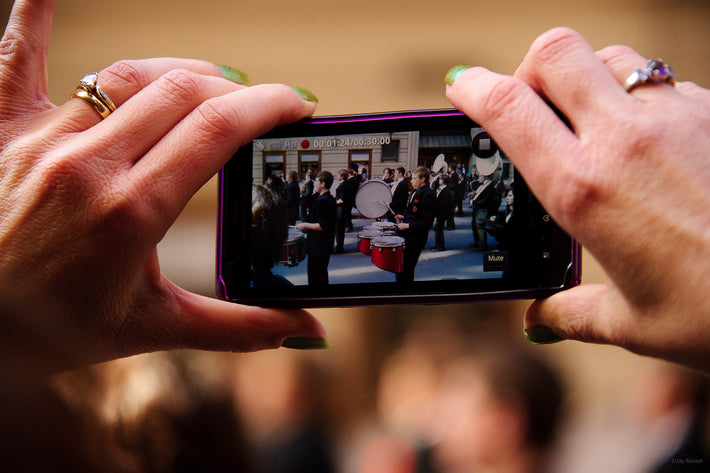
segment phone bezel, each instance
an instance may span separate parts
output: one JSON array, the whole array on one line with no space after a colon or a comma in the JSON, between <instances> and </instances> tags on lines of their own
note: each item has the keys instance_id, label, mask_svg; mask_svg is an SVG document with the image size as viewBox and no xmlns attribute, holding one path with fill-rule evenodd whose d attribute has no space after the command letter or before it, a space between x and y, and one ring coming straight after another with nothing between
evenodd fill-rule
<instances>
[{"instance_id":1,"label":"phone bezel","mask_svg":"<svg viewBox=\"0 0 710 473\"><path fill-rule=\"evenodd\" d=\"M216 280L217 294L222 299L245 304L273 307L337 307L366 305L428 303L433 304L544 297L579 284L581 271L581 249L578 243L561 230L537 202L524 180L515 167L516 212L524 206L518 202L528 202L525 210L540 222L535 224L535 252L549 252L550 257L525 267L536 268L536 274L509 274L500 279L484 279L419 281L406 285L401 283L339 284L316 288L309 286L294 286L290 288L252 288L248 285L251 211L251 198L253 146L249 143L238 150L228 164L219 172ZM396 131L459 129L479 126L458 110L446 109L314 117L274 129L260 138L329 136ZM230 246L231 241L238 242Z\"/></svg>"}]
</instances>

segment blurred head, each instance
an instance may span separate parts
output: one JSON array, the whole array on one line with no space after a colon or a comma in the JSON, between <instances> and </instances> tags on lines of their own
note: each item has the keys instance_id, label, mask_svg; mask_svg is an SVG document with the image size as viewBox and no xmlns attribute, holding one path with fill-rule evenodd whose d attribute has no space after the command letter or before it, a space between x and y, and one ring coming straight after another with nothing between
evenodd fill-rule
<instances>
[{"instance_id":1,"label":"blurred head","mask_svg":"<svg viewBox=\"0 0 710 473\"><path fill-rule=\"evenodd\" d=\"M512 459L517 455L527 455L531 452L543 453L553 442L560 415L562 399L562 388L559 379L553 370L530 353L496 346L484 352L471 353L455 358L445 366L441 387L440 396L435 415L437 426L438 441L435 447L436 460L443 471L457 471L484 466L494 472L500 462Z\"/></svg>"}]
</instances>

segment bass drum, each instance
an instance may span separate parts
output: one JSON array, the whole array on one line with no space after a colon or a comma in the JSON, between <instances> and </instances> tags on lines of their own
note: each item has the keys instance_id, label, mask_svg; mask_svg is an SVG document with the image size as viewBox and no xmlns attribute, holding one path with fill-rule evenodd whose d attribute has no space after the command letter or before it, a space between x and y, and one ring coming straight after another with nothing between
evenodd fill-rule
<instances>
[{"instance_id":1,"label":"bass drum","mask_svg":"<svg viewBox=\"0 0 710 473\"><path fill-rule=\"evenodd\" d=\"M404 238L395 236L383 236L372 239L371 246L371 258L374 265L381 269L395 273L399 273L403 272L404 247Z\"/></svg>"},{"instance_id":2,"label":"bass drum","mask_svg":"<svg viewBox=\"0 0 710 473\"><path fill-rule=\"evenodd\" d=\"M369 180L360 187L355 198L355 204L358 210L364 217L376 219L386 215L389 210L388 206L392 201L392 195L390 187L384 181L376 180Z\"/></svg>"}]
</instances>

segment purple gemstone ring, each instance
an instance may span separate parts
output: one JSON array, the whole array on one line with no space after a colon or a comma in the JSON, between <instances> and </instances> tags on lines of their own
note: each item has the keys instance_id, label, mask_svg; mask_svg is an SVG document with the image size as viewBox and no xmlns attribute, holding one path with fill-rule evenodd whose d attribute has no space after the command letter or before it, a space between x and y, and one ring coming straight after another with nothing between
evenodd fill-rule
<instances>
[{"instance_id":1,"label":"purple gemstone ring","mask_svg":"<svg viewBox=\"0 0 710 473\"><path fill-rule=\"evenodd\" d=\"M635 88L646 84L667 83L673 85L675 82L675 74L668 65L660 58L655 60L650 60L642 67L637 67L633 73L626 79L624 86L628 93Z\"/></svg>"}]
</instances>

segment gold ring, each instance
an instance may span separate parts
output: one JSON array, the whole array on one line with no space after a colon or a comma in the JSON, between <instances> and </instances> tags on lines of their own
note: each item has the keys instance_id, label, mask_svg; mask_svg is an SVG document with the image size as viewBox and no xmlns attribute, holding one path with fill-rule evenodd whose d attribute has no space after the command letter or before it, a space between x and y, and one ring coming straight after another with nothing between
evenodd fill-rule
<instances>
[{"instance_id":1,"label":"gold ring","mask_svg":"<svg viewBox=\"0 0 710 473\"><path fill-rule=\"evenodd\" d=\"M101 117L105 118L117 108L105 92L98 84L98 73L92 73L81 79L78 86L73 93L72 97L81 98L94 108Z\"/></svg>"}]
</instances>

